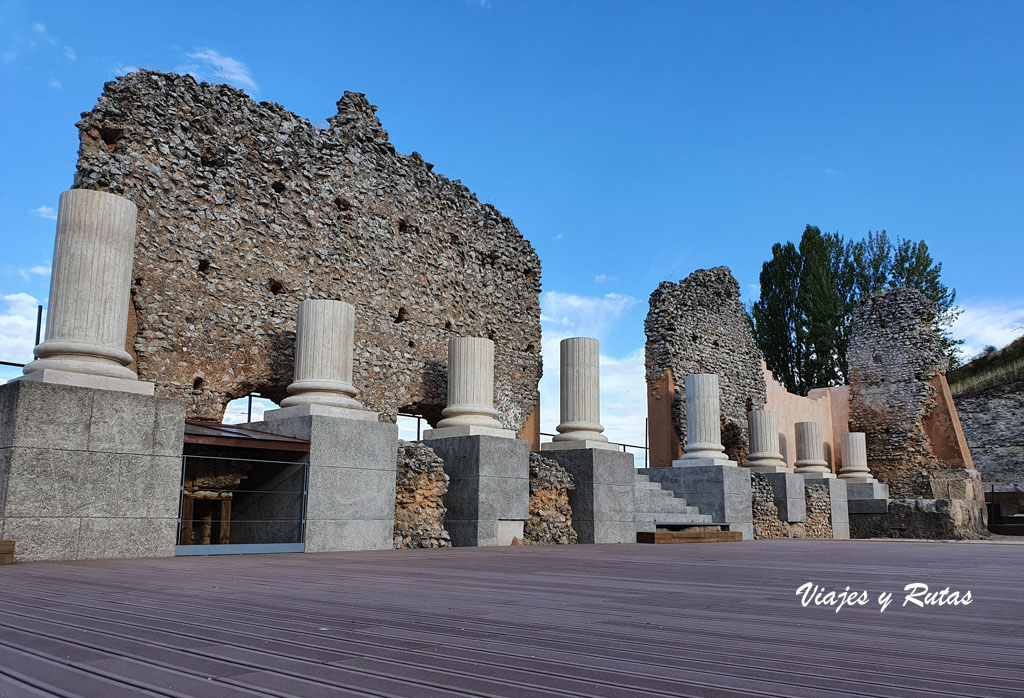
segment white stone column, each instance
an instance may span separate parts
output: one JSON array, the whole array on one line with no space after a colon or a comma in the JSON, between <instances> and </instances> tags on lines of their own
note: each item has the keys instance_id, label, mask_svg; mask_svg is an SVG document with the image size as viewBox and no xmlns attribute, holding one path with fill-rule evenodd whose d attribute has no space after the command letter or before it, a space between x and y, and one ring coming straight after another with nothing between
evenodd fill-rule
<instances>
[{"instance_id":1,"label":"white stone column","mask_svg":"<svg viewBox=\"0 0 1024 698\"><path fill-rule=\"evenodd\" d=\"M721 443L720 402L718 379L717 374L693 374L685 377L685 398L686 404L687 440L681 461L710 459L735 464L724 457L724 447Z\"/></svg>"},{"instance_id":2,"label":"white stone column","mask_svg":"<svg viewBox=\"0 0 1024 698\"><path fill-rule=\"evenodd\" d=\"M767 410L751 410L748 414L749 441L750 445L749 453L743 465L755 472L765 473L770 472L791 472L782 459L779 443L779 437L776 412Z\"/></svg>"},{"instance_id":3,"label":"white stone column","mask_svg":"<svg viewBox=\"0 0 1024 698\"><path fill-rule=\"evenodd\" d=\"M351 304L336 300L313 299L302 301L298 307L293 382L286 388L289 395L281 403L282 408L317 406L347 410L363 410L363 405L353 398L359 393L352 384L352 372L355 311ZM314 410L308 413L331 414L331 410ZM274 418L296 414L295 413L275 414Z\"/></svg>"},{"instance_id":4,"label":"white stone column","mask_svg":"<svg viewBox=\"0 0 1024 698\"><path fill-rule=\"evenodd\" d=\"M824 449L821 425L816 422L796 422L795 431L797 458L795 462L795 472L809 477L834 477L831 473L827 462L824 458Z\"/></svg>"},{"instance_id":5,"label":"white stone column","mask_svg":"<svg viewBox=\"0 0 1024 698\"><path fill-rule=\"evenodd\" d=\"M494 407L494 343L487 338L457 337L448 339L448 370L447 403L436 429L427 431L423 436L424 440L456 436L489 435L514 438L514 432L504 429L497 419L497 411Z\"/></svg>"},{"instance_id":6,"label":"white stone column","mask_svg":"<svg viewBox=\"0 0 1024 698\"><path fill-rule=\"evenodd\" d=\"M560 423L557 427L558 435L554 436L551 443L541 444L541 450L554 450L578 448L602 448L617 450L602 433L604 429L600 422L599 378L599 344L597 339L577 337L563 340L560 344Z\"/></svg>"},{"instance_id":7,"label":"white stone column","mask_svg":"<svg viewBox=\"0 0 1024 698\"><path fill-rule=\"evenodd\" d=\"M866 445L866 434L859 432L852 432L843 435L841 444L842 456L842 464L839 477L850 482L872 483L877 481L871 474L868 467Z\"/></svg>"},{"instance_id":8,"label":"white stone column","mask_svg":"<svg viewBox=\"0 0 1024 698\"><path fill-rule=\"evenodd\" d=\"M152 384L139 382L136 374L127 367L132 363L132 356L125 350L137 215L137 207L132 201L109 193L75 188L60 195L46 327L46 339L33 350L37 359L24 368L25 379L152 394Z\"/></svg>"}]
</instances>

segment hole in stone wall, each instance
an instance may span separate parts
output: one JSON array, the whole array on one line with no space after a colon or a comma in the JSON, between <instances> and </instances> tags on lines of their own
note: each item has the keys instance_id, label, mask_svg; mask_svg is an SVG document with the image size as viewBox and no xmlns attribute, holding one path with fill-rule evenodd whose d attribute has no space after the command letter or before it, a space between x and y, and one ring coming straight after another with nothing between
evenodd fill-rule
<instances>
[{"instance_id":1,"label":"hole in stone wall","mask_svg":"<svg viewBox=\"0 0 1024 698\"><path fill-rule=\"evenodd\" d=\"M141 286L143 282L143 277L135 277L133 281L134 285L139 286Z\"/></svg>"},{"instance_id":2,"label":"hole in stone wall","mask_svg":"<svg viewBox=\"0 0 1024 698\"><path fill-rule=\"evenodd\" d=\"M339 196L334 199L334 203L339 210L343 212L351 210L351 203L344 198Z\"/></svg>"},{"instance_id":3,"label":"hole in stone wall","mask_svg":"<svg viewBox=\"0 0 1024 698\"><path fill-rule=\"evenodd\" d=\"M413 340L409 340L408 342L408 346L411 348L413 348L415 347L415 343Z\"/></svg>"},{"instance_id":4,"label":"hole in stone wall","mask_svg":"<svg viewBox=\"0 0 1024 698\"><path fill-rule=\"evenodd\" d=\"M398 311L393 322L400 323L408 320L408 313L405 307L401 307Z\"/></svg>"},{"instance_id":5,"label":"hole in stone wall","mask_svg":"<svg viewBox=\"0 0 1024 698\"><path fill-rule=\"evenodd\" d=\"M285 184L279 181L276 181L271 184L271 188L277 193L280 194L284 192L286 188Z\"/></svg>"},{"instance_id":6,"label":"hole in stone wall","mask_svg":"<svg viewBox=\"0 0 1024 698\"><path fill-rule=\"evenodd\" d=\"M492 329L493 330L488 330L487 334L487 338L491 340L492 341L496 341L496 334L494 330Z\"/></svg>"},{"instance_id":7,"label":"hole in stone wall","mask_svg":"<svg viewBox=\"0 0 1024 698\"><path fill-rule=\"evenodd\" d=\"M104 144L108 145L112 145L114 144L123 137L123 129L110 126L104 126L99 129L100 137Z\"/></svg>"},{"instance_id":8,"label":"hole in stone wall","mask_svg":"<svg viewBox=\"0 0 1024 698\"><path fill-rule=\"evenodd\" d=\"M204 379L201 377L196 377L193 382L192 386L194 390L199 390L203 389L204 385Z\"/></svg>"},{"instance_id":9,"label":"hole in stone wall","mask_svg":"<svg viewBox=\"0 0 1024 698\"><path fill-rule=\"evenodd\" d=\"M525 351L528 352L533 352L535 349L535 345L532 343L530 343L526 346Z\"/></svg>"},{"instance_id":10,"label":"hole in stone wall","mask_svg":"<svg viewBox=\"0 0 1024 698\"><path fill-rule=\"evenodd\" d=\"M275 295L279 295L285 292L284 285L279 281L275 279L270 279L268 283L268 287L271 293Z\"/></svg>"},{"instance_id":11,"label":"hole in stone wall","mask_svg":"<svg viewBox=\"0 0 1024 698\"><path fill-rule=\"evenodd\" d=\"M410 229L410 225L406 219L402 218L398 222L398 231L401 233L407 233Z\"/></svg>"},{"instance_id":12,"label":"hole in stone wall","mask_svg":"<svg viewBox=\"0 0 1024 698\"><path fill-rule=\"evenodd\" d=\"M446 330L451 331L453 328L452 322L448 319L445 323L444 328Z\"/></svg>"},{"instance_id":13,"label":"hole in stone wall","mask_svg":"<svg viewBox=\"0 0 1024 698\"><path fill-rule=\"evenodd\" d=\"M210 267L210 261L205 259L201 259L197 267L197 272L205 274Z\"/></svg>"},{"instance_id":14,"label":"hole in stone wall","mask_svg":"<svg viewBox=\"0 0 1024 698\"><path fill-rule=\"evenodd\" d=\"M691 342L696 343L699 341L700 337L696 334L694 333L693 335L692 333L690 338Z\"/></svg>"}]
</instances>

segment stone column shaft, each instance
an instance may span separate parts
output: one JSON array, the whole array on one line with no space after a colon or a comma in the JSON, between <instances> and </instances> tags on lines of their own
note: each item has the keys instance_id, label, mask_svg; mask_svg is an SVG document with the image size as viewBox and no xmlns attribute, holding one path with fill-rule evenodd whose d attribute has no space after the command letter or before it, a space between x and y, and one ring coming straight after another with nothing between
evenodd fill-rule
<instances>
[{"instance_id":1,"label":"stone column shaft","mask_svg":"<svg viewBox=\"0 0 1024 698\"><path fill-rule=\"evenodd\" d=\"M53 370L137 381L137 375L129 369L133 357L125 350L137 214L136 205L128 199L104 192L76 189L61 193L59 205L46 328L46 339L33 350L37 359L23 369L26 375L45 370Z\"/></svg>"},{"instance_id":2,"label":"stone column shaft","mask_svg":"<svg viewBox=\"0 0 1024 698\"><path fill-rule=\"evenodd\" d=\"M824 458L824 448L821 424L814 422L796 422L795 429L797 459L795 463L797 473L806 475L819 473L830 474L830 470L827 462Z\"/></svg>"},{"instance_id":3,"label":"stone column shaft","mask_svg":"<svg viewBox=\"0 0 1024 698\"><path fill-rule=\"evenodd\" d=\"M842 465L839 477L848 481L861 482L875 482L876 480L872 477L868 467L866 445L866 435L861 432L852 432L843 435L841 444L842 452Z\"/></svg>"},{"instance_id":4,"label":"stone column shaft","mask_svg":"<svg viewBox=\"0 0 1024 698\"><path fill-rule=\"evenodd\" d=\"M353 398L359 393L352 384L352 368L354 337L354 308L351 304L336 300L312 299L301 302L298 308L293 382L287 388L289 396L282 401L282 408L304 405L320 405L359 410L363 406Z\"/></svg>"},{"instance_id":5,"label":"stone column shaft","mask_svg":"<svg viewBox=\"0 0 1024 698\"><path fill-rule=\"evenodd\" d=\"M597 339L577 337L563 340L560 344L560 423L556 430L560 433L552 438L553 442L578 441L596 441L607 442L607 437L602 434L604 429L600 422L599 373L599 344Z\"/></svg>"},{"instance_id":6,"label":"stone column shaft","mask_svg":"<svg viewBox=\"0 0 1024 698\"><path fill-rule=\"evenodd\" d=\"M743 465L752 468L756 471L775 472L789 472L780 452L779 437L776 412L766 410L753 410L748 413L748 425L750 441L750 451Z\"/></svg>"},{"instance_id":7,"label":"stone column shaft","mask_svg":"<svg viewBox=\"0 0 1024 698\"><path fill-rule=\"evenodd\" d=\"M686 417L687 423L687 441L682 460L701 458L723 458L724 448L721 442L720 401L718 378L717 374L694 374L686 377L685 384Z\"/></svg>"},{"instance_id":8,"label":"stone column shaft","mask_svg":"<svg viewBox=\"0 0 1024 698\"><path fill-rule=\"evenodd\" d=\"M443 419L437 425L438 429L450 427L477 426L499 429L503 427L497 419L497 411L494 407L494 345L491 340L484 338L457 337L448 339L448 375L447 406L442 412Z\"/></svg>"}]
</instances>

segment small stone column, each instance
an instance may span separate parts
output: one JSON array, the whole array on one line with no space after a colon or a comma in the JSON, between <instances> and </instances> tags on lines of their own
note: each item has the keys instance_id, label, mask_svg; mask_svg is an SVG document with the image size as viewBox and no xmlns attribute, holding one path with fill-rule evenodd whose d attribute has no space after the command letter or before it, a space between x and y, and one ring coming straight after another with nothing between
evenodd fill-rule
<instances>
[{"instance_id":1,"label":"small stone column","mask_svg":"<svg viewBox=\"0 0 1024 698\"><path fill-rule=\"evenodd\" d=\"M850 483L856 482L861 483L872 483L878 481L871 476L868 466L866 448L866 434L859 432L852 432L843 435L841 444L842 454L842 465L839 477Z\"/></svg>"},{"instance_id":2,"label":"small stone column","mask_svg":"<svg viewBox=\"0 0 1024 698\"><path fill-rule=\"evenodd\" d=\"M336 300L310 299L301 302L298 307L293 382L286 388L289 395L281 403L282 409L265 412L265 418L274 419L315 414L376 420L376 414L365 412L361 403L354 399L358 392L352 384L352 371L355 311L351 304Z\"/></svg>"},{"instance_id":3,"label":"small stone column","mask_svg":"<svg viewBox=\"0 0 1024 698\"><path fill-rule=\"evenodd\" d=\"M600 422L599 379L599 344L597 339L577 337L563 340L560 344L560 423L557 428L558 435L554 436L551 443L541 444L541 450L553 450L579 448L604 448L610 450L618 450L602 433L604 429Z\"/></svg>"},{"instance_id":4,"label":"small stone column","mask_svg":"<svg viewBox=\"0 0 1024 698\"><path fill-rule=\"evenodd\" d=\"M754 472L763 473L780 473L791 472L782 459L779 444L779 437L776 412L767 410L751 410L748 414L748 423L750 442L750 451L743 465Z\"/></svg>"},{"instance_id":5,"label":"small stone column","mask_svg":"<svg viewBox=\"0 0 1024 698\"><path fill-rule=\"evenodd\" d=\"M425 431L424 440L456 436L486 435L515 438L515 432L504 429L497 419L497 411L494 407L494 343L487 338L457 337L448 339L448 372L447 403L436 429Z\"/></svg>"},{"instance_id":6,"label":"small stone column","mask_svg":"<svg viewBox=\"0 0 1024 698\"><path fill-rule=\"evenodd\" d=\"M139 382L136 373L128 368L133 358L125 349L137 213L137 206L128 199L108 193L83 189L64 191L60 196L45 338L33 351L37 359L25 367L23 379L133 392L153 395L153 384Z\"/></svg>"},{"instance_id":7,"label":"small stone column","mask_svg":"<svg viewBox=\"0 0 1024 698\"><path fill-rule=\"evenodd\" d=\"M724 458L724 447L721 442L720 401L718 378L717 374L695 374L686 376L685 383L686 415L687 423L687 441L681 461L708 459L717 460L723 463L736 464Z\"/></svg>"},{"instance_id":8,"label":"small stone column","mask_svg":"<svg viewBox=\"0 0 1024 698\"><path fill-rule=\"evenodd\" d=\"M834 478L824 457L823 439L821 425L816 422L796 422L795 427L797 458L795 462L795 472L806 477L819 478Z\"/></svg>"}]
</instances>

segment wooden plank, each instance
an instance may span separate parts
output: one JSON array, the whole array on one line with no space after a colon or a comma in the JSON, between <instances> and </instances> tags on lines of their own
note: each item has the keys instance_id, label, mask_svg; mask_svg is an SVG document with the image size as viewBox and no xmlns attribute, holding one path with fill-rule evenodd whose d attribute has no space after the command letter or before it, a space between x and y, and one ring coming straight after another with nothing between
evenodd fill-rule
<instances>
[{"instance_id":1,"label":"wooden plank","mask_svg":"<svg viewBox=\"0 0 1024 698\"><path fill-rule=\"evenodd\" d=\"M232 502L229 498L221 501L220 511L219 534L219 543L225 545L230 543L231 507Z\"/></svg>"},{"instance_id":2,"label":"wooden plank","mask_svg":"<svg viewBox=\"0 0 1024 698\"><path fill-rule=\"evenodd\" d=\"M15 541L0 540L0 565L8 565L14 563L15 549L16 544Z\"/></svg>"},{"instance_id":3,"label":"wooden plank","mask_svg":"<svg viewBox=\"0 0 1024 698\"><path fill-rule=\"evenodd\" d=\"M650 544L698 543L705 542L742 542L742 533L737 531L710 530L699 528L690 528L679 530L671 530L658 528L655 532L643 531L637 533L637 543Z\"/></svg>"}]
</instances>

